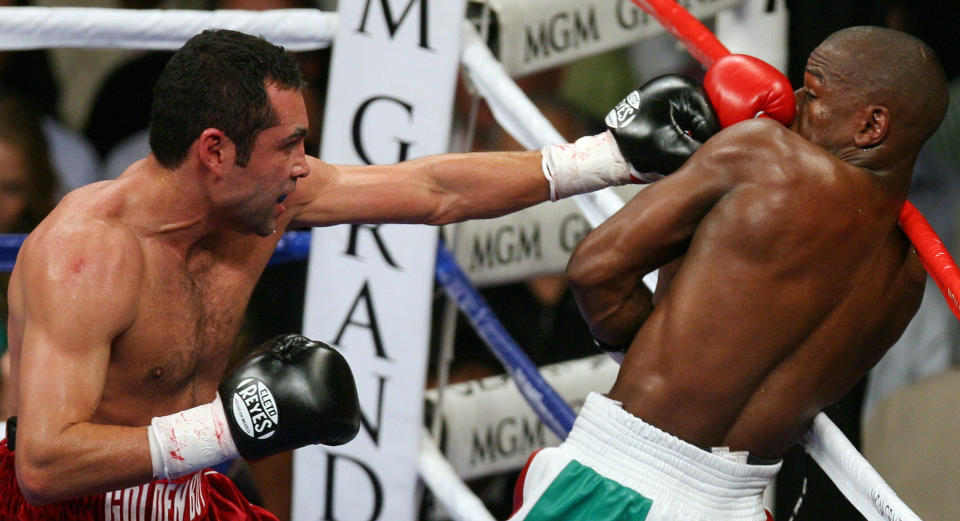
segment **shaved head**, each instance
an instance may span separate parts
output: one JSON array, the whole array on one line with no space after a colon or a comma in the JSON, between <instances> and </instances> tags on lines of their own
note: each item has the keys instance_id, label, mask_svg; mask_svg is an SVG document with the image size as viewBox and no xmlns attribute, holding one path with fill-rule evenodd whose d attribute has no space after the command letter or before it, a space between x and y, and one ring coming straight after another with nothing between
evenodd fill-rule
<instances>
[{"instance_id":1,"label":"shaved head","mask_svg":"<svg viewBox=\"0 0 960 521\"><path fill-rule=\"evenodd\" d=\"M841 59L839 63L842 81L849 86L851 93L858 93L855 102L883 104L889 108L894 119L899 122L915 137L918 144L922 144L937 128L945 115L948 98L946 78L940 61L934 50L922 41L906 33L884 28L864 26L844 29L831 35L820 46L832 49Z\"/></svg>"}]
</instances>

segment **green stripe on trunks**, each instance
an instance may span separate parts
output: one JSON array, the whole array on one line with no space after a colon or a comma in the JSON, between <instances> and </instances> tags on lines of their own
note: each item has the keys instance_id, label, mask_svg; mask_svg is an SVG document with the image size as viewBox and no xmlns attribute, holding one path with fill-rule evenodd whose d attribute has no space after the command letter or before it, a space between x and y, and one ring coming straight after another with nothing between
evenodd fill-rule
<instances>
[{"instance_id":1,"label":"green stripe on trunks","mask_svg":"<svg viewBox=\"0 0 960 521\"><path fill-rule=\"evenodd\" d=\"M574 460L566 465L541 496L525 519L529 521L543 521L552 520L575 521L583 520L598 521L644 521L654 501L637 492L599 474Z\"/></svg>"}]
</instances>

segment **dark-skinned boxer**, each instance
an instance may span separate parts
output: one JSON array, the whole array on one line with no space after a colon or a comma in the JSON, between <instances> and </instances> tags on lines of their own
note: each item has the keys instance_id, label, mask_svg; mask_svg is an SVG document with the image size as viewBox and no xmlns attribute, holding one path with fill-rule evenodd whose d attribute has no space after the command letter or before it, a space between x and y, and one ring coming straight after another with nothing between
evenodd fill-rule
<instances>
[{"instance_id":1,"label":"dark-skinned boxer","mask_svg":"<svg viewBox=\"0 0 960 521\"><path fill-rule=\"evenodd\" d=\"M761 495L779 469L782 453L799 440L819 410L841 398L895 342L919 306L927 273L898 222L919 148L941 122L947 105L946 80L936 55L926 44L901 32L861 26L836 33L815 49L808 60L803 87L796 92L797 118L789 128L757 115L765 109L753 105L764 93L749 94L750 88L764 88L748 70L725 76L721 86L741 92L733 100L745 107L716 107L718 113L739 113L748 120L734 123L710 138L675 172L650 185L581 241L568 263L567 274L578 305L599 344L625 354L615 384L606 395L590 394L564 443L533 455L517 487L518 509L512 520L766 521ZM641 278L658 268L658 283L652 293Z\"/></svg>"}]
</instances>

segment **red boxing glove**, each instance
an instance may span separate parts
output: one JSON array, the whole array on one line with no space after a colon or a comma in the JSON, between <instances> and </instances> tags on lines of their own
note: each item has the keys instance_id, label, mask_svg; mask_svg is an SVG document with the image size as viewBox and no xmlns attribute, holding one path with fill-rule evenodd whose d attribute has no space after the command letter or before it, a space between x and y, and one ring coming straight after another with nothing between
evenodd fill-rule
<instances>
[{"instance_id":1,"label":"red boxing glove","mask_svg":"<svg viewBox=\"0 0 960 521\"><path fill-rule=\"evenodd\" d=\"M792 123L796 112L796 103L792 87L788 79L774 67L763 61L747 55L731 54L719 59L709 68L704 78L703 85L718 117L721 127L725 128L738 122L757 117L769 117L789 127Z\"/></svg>"}]
</instances>

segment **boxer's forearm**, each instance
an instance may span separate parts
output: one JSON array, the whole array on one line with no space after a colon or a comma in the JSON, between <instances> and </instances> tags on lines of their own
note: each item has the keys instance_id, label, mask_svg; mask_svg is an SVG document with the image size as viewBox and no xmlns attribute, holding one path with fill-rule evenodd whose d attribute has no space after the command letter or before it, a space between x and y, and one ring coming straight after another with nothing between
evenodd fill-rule
<instances>
[{"instance_id":1,"label":"boxer's forearm","mask_svg":"<svg viewBox=\"0 0 960 521\"><path fill-rule=\"evenodd\" d=\"M294 208L293 226L321 226L340 223L414 223L439 225L470 219L500 216L548 200L550 187L542 171L540 151L436 155L391 165L349 166L334 166L313 160L310 176L299 183L296 196L299 206Z\"/></svg>"},{"instance_id":2,"label":"boxer's forearm","mask_svg":"<svg viewBox=\"0 0 960 521\"><path fill-rule=\"evenodd\" d=\"M30 424L21 421L18 430L16 449L16 465L18 481L25 497L33 504L43 504L117 490L152 481L152 467L146 427L113 426L85 423L70 425L54 436L41 438L29 432Z\"/></svg>"},{"instance_id":3,"label":"boxer's forearm","mask_svg":"<svg viewBox=\"0 0 960 521\"><path fill-rule=\"evenodd\" d=\"M404 176L408 177L424 191L419 197L432 210L425 220L429 224L444 224L470 219L496 217L549 200L549 187L541 168L542 157L539 151L523 152L495 152L468 154L452 154L423 158L396 166Z\"/></svg>"}]
</instances>

